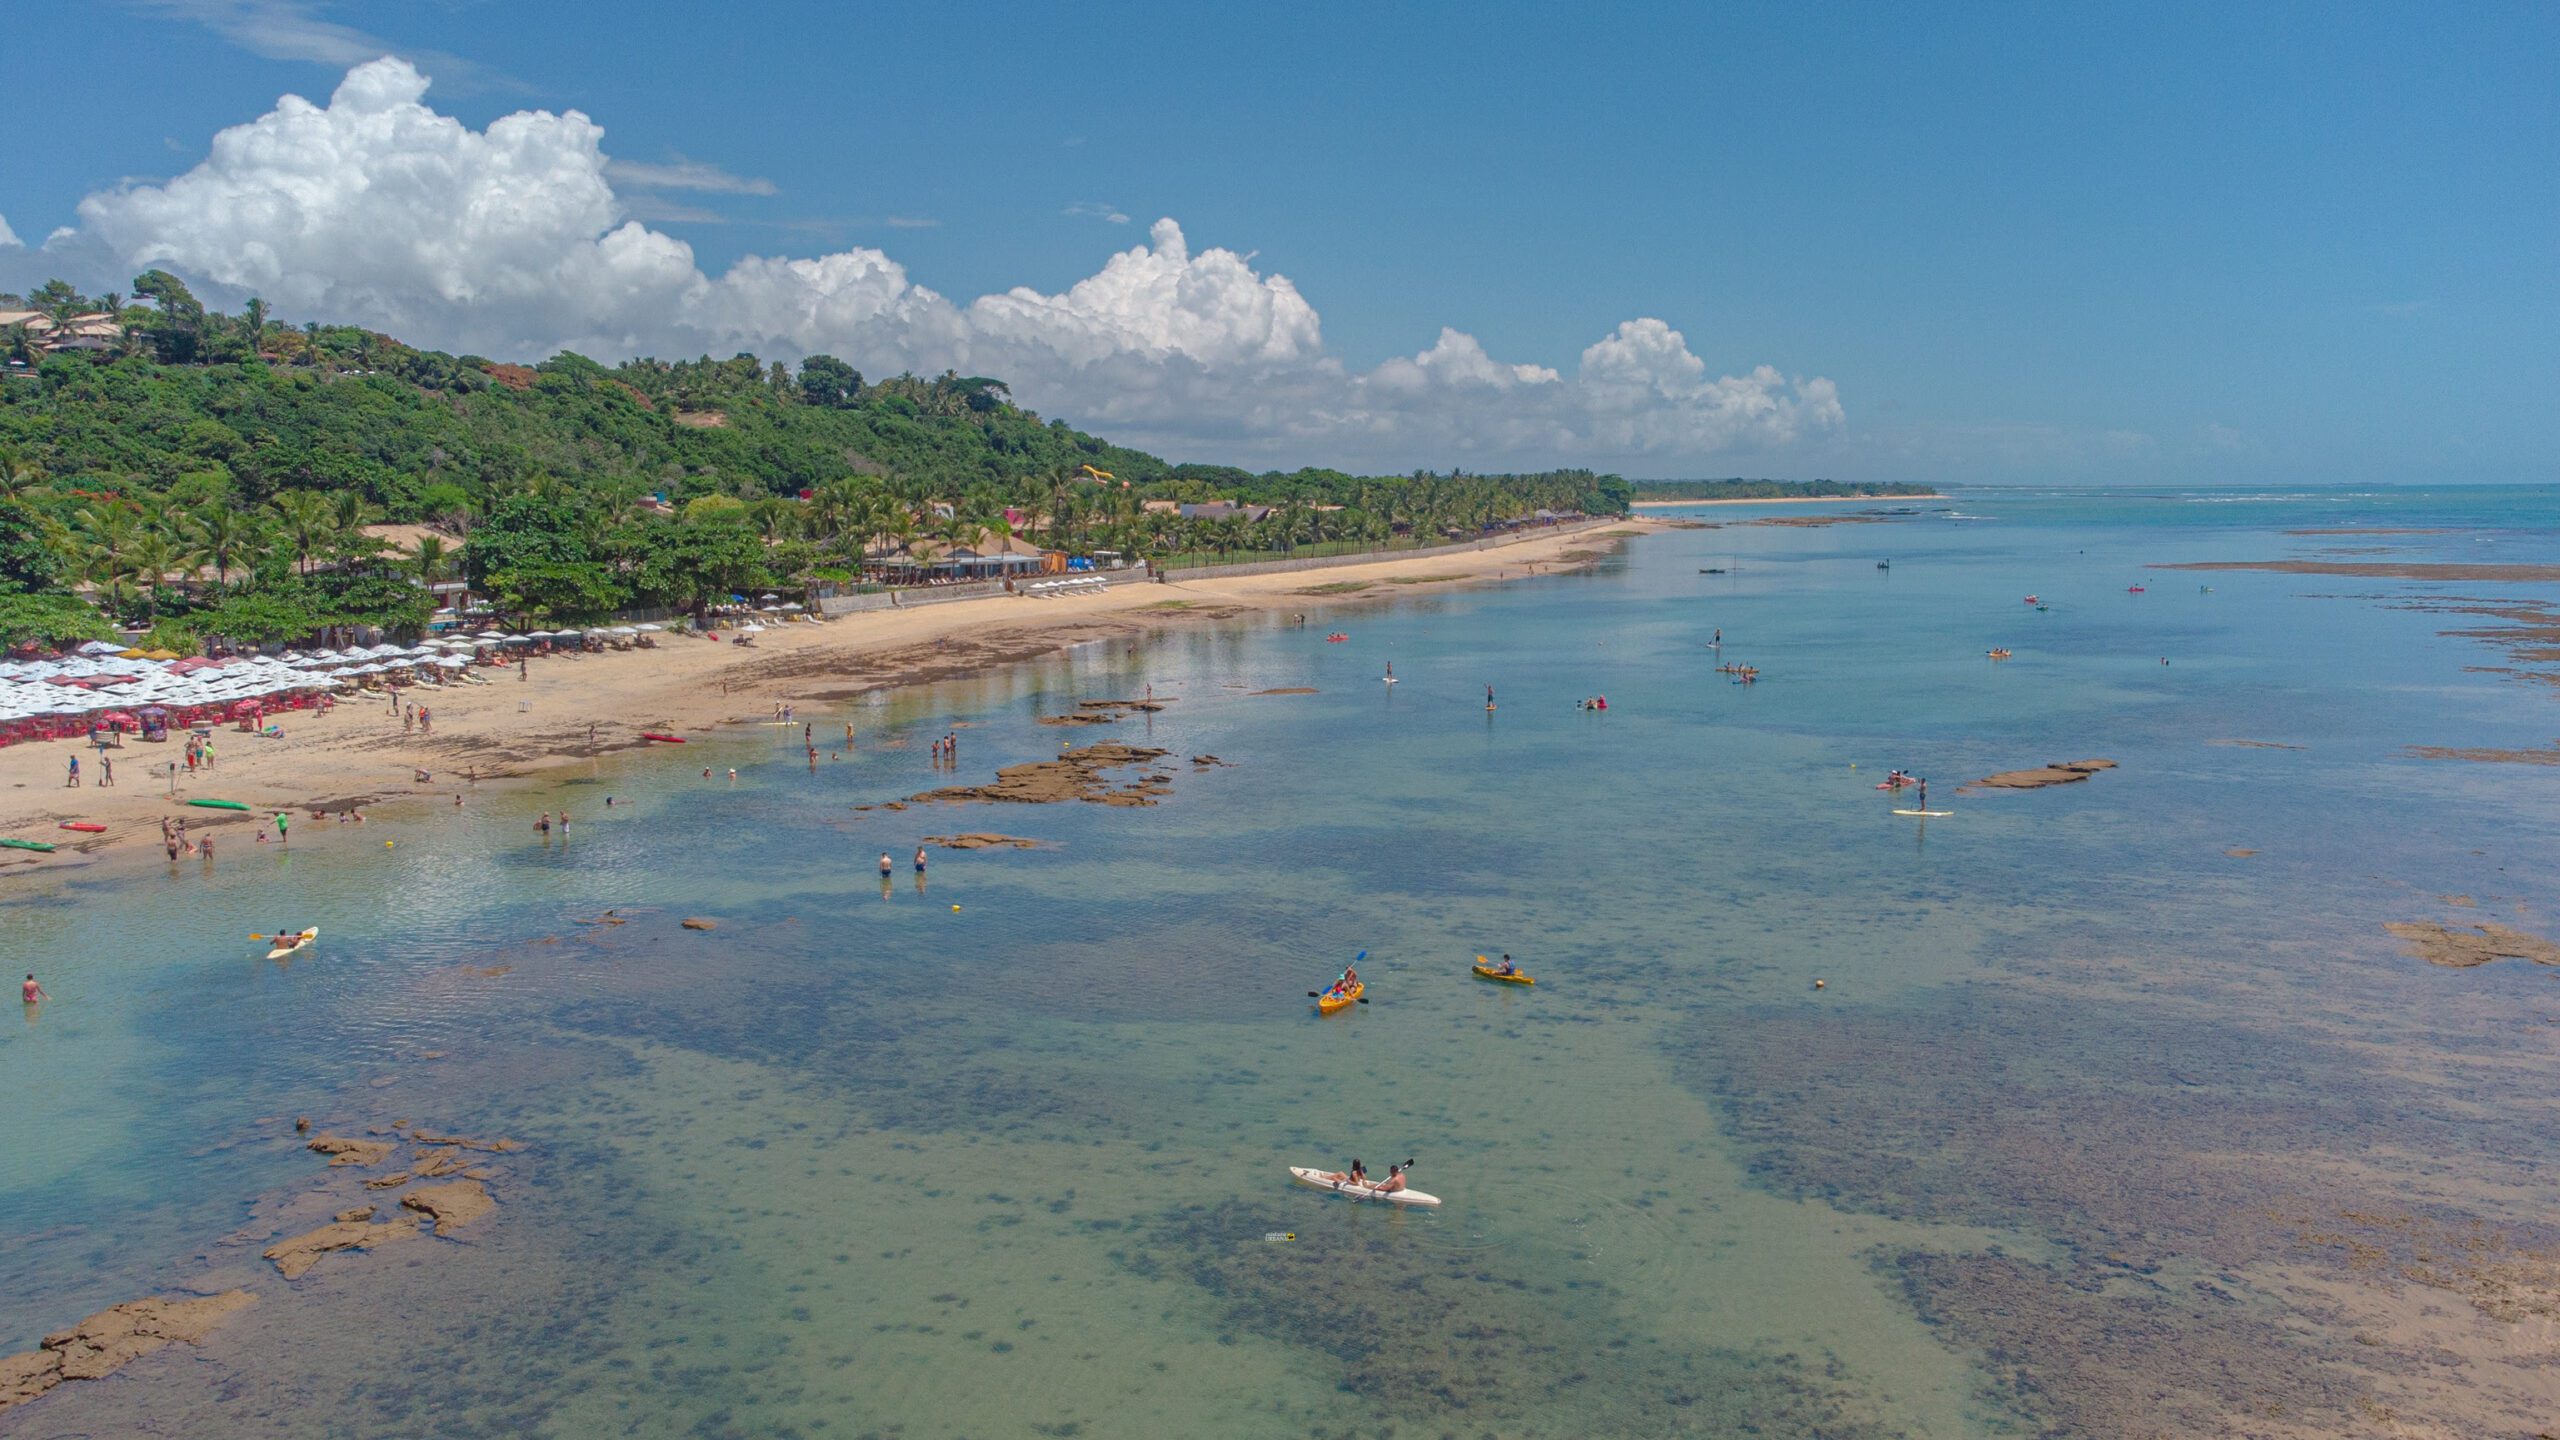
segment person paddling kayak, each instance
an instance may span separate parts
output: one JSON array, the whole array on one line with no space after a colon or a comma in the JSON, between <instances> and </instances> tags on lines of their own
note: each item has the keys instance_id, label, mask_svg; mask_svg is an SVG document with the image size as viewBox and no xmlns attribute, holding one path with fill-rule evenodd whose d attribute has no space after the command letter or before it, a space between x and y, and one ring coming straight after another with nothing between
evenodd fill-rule
<instances>
[{"instance_id":1,"label":"person paddling kayak","mask_svg":"<svg viewBox=\"0 0 2560 1440\"><path fill-rule=\"evenodd\" d=\"M1386 1178L1373 1187L1379 1194L1391 1194L1407 1188L1407 1182L1404 1176L1405 1168L1404 1164L1392 1164Z\"/></svg>"},{"instance_id":2,"label":"person paddling kayak","mask_svg":"<svg viewBox=\"0 0 2560 1440\"><path fill-rule=\"evenodd\" d=\"M1346 967L1345 971L1329 990L1329 994L1337 996L1350 994L1360 983L1355 967Z\"/></svg>"}]
</instances>

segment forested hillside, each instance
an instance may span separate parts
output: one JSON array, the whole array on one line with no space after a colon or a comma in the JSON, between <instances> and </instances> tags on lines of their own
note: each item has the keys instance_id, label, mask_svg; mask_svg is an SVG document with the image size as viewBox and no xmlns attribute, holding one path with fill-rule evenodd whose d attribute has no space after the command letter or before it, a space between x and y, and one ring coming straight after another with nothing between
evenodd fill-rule
<instances>
[{"instance_id":1,"label":"forested hillside","mask_svg":"<svg viewBox=\"0 0 2560 1440\"><path fill-rule=\"evenodd\" d=\"M953 375L870 378L823 354L792 368L747 357L606 365L567 353L532 368L419 349L356 327L275 325L254 302L238 317L206 310L176 278L155 271L137 279L137 298L80 295L58 284L0 304L48 318L0 332L0 642L99 632L102 616L166 626L173 646L206 634L260 640L295 638L332 624L419 625L429 607L413 579L462 575L521 619L583 620L635 605L691 606L738 588L860 578L866 557L916 544L979 545L1020 532L1052 548L1150 554L1465 534L1540 509L1619 513L1629 497L1623 480L1580 471L1521 476L1360 477L1326 469L1266 474L1162 461L1018 408L999 379ZM1266 516L1183 517L1146 509L1149 500L1238 500L1276 507ZM362 531L384 521L434 527L422 544L393 551ZM78 333L81 346L48 349L43 337Z\"/></svg>"}]
</instances>

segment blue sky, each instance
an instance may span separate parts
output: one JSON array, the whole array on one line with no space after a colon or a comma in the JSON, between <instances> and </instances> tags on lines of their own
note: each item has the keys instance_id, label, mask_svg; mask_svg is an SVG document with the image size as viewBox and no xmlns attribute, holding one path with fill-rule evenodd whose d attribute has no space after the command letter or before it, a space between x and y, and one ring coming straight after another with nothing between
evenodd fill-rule
<instances>
[{"instance_id":1,"label":"blue sky","mask_svg":"<svg viewBox=\"0 0 2560 1440\"><path fill-rule=\"evenodd\" d=\"M293 294L208 246L190 208L281 181L230 174L197 196L83 221L81 199L128 182L154 188L205 163L215 131L260 119L288 92L323 106L353 64L391 52L433 80L421 105L475 133L510 112L580 110L602 128L614 212L692 251L660 287L721 279L738 258L880 252L898 272L878 304L723 286L691 296L683 326L601 308L496 320L451 295L475 259L445 257L416 294L320 246L290 257L308 306L387 306L374 323L476 348L831 349L873 369L940 361L1009 373L1037 408L1188 457L1387 466L1594 463L1635 473L2194 483L2553 480L2560 446L2560 6L2499 6L1779 7L1421 6L1212 13L1197 7L924 7L675 5L288 4L275 0L18 1L8 12L18 54L113 56L118 85L70 122L0 131L0 216L32 248L59 225L85 233L0 263L0 278L173 252L218 295L258 288L294 314ZM820 317L759 330L705 310L770 304ZM1017 286L1059 301L1022 316L969 307ZM914 285L963 313L913 314ZM1471 344L1423 360L1448 326Z\"/></svg>"}]
</instances>

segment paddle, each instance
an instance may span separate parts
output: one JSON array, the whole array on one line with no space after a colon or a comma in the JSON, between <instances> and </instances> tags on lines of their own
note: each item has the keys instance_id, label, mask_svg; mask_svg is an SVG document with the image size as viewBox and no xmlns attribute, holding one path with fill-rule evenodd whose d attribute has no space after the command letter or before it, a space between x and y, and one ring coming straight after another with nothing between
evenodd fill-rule
<instances>
[{"instance_id":1,"label":"paddle","mask_svg":"<svg viewBox=\"0 0 2560 1440\"><path fill-rule=\"evenodd\" d=\"M1348 974L1350 969L1355 968L1359 961L1366 958L1367 952L1364 948L1357 954L1344 973ZM1322 998L1324 992L1306 992L1308 998ZM1360 998L1357 1003L1366 1004L1369 1002L1364 998Z\"/></svg>"},{"instance_id":2,"label":"paddle","mask_svg":"<svg viewBox=\"0 0 2560 1440\"><path fill-rule=\"evenodd\" d=\"M1345 1193L1356 1202L1365 1199L1373 1199L1385 1203L1392 1203L1392 1195L1397 1192L1377 1190L1376 1182L1370 1182L1367 1188L1373 1193L1365 1195ZM1409 1157L1400 1168L1402 1174L1409 1175L1416 1163L1413 1157Z\"/></svg>"}]
</instances>

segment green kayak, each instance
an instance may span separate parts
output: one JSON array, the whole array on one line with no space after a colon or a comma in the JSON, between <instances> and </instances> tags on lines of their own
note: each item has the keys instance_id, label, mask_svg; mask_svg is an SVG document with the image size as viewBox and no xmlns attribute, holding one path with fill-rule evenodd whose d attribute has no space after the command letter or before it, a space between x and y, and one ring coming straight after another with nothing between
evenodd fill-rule
<instances>
[{"instance_id":1,"label":"green kayak","mask_svg":"<svg viewBox=\"0 0 2560 1440\"><path fill-rule=\"evenodd\" d=\"M0 847L19 849L40 852L53 852L56 847L53 843L10 838L0 838Z\"/></svg>"},{"instance_id":2,"label":"green kayak","mask_svg":"<svg viewBox=\"0 0 2560 1440\"><path fill-rule=\"evenodd\" d=\"M245 811L250 808L242 802L217 799L192 799L184 803L192 806L239 811Z\"/></svg>"}]
</instances>

